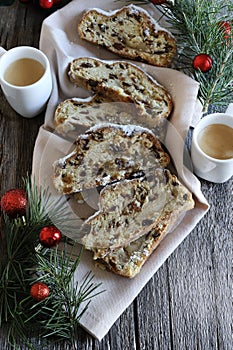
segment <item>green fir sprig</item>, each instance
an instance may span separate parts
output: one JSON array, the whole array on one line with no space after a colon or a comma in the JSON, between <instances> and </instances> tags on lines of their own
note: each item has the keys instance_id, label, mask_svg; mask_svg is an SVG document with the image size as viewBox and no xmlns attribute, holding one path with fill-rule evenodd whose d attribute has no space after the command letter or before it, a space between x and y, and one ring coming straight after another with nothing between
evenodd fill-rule
<instances>
[{"instance_id":1,"label":"green fir sprig","mask_svg":"<svg viewBox=\"0 0 233 350\"><path fill-rule=\"evenodd\" d=\"M62 339L70 342L71 348L75 349L75 341L77 337L79 320L86 311L92 298L103 292L99 288L101 284L94 283L94 277L90 272L80 281L75 281L75 273L78 268L82 254L82 247L64 236L61 243L55 248L43 248L39 242L39 233L42 228L53 224L53 219L67 220L67 212L63 210L62 203L54 203L47 190L38 189L31 179L26 179L25 185L28 201L25 216L11 219L4 213L2 214L4 233L4 254L0 259L0 326L7 322L8 330L8 343L12 345L15 350L21 347L17 344L25 344L30 349L34 349L28 338L33 335L41 339L41 349L44 349L43 344L48 339L58 340ZM45 283L51 292L47 298L39 302L33 299L30 293L31 286L38 281Z\"/></svg>"},{"instance_id":2,"label":"green fir sprig","mask_svg":"<svg viewBox=\"0 0 233 350\"><path fill-rule=\"evenodd\" d=\"M31 268L27 270L31 275L27 282L30 285L39 281L44 283L49 287L50 293L46 299L39 302L35 301L30 295L28 290L27 296L19 302L15 310L8 336L8 341L15 346L19 340L32 349L34 349L32 344L28 340L28 331L30 328L30 335L40 338L42 349L47 340L52 341L58 341L65 340L70 343L70 348L75 350L75 344L78 337L79 326L79 322L82 316L87 310L92 298L103 292L102 290L96 290L101 286L93 282L94 276L89 272L80 283L74 281L74 274L78 267L81 257L82 249L77 256L73 253L78 249L74 246L66 243L62 246L62 251L59 247L50 250L46 250L36 254L37 261L36 270Z\"/></svg>"},{"instance_id":3,"label":"green fir sprig","mask_svg":"<svg viewBox=\"0 0 233 350\"><path fill-rule=\"evenodd\" d=\"M160 12L168 24L168 28L175 36L178 48L176 60L174 62L174 68L182 71L200 83L199 98L203 106L203 112L207 111L209 105L226 105L233 100L233 5L232 0L185 0L165 1L164 4L156 5L156 1L150 0L137 0L132 3L139 4L153 3ZM193 61L194 57L201 53L209 54L213 61L212 69L205 73L200 70L193 69ZM223 24L224 22L229 24L227 32Z\"/></svg>"}]
</instances>

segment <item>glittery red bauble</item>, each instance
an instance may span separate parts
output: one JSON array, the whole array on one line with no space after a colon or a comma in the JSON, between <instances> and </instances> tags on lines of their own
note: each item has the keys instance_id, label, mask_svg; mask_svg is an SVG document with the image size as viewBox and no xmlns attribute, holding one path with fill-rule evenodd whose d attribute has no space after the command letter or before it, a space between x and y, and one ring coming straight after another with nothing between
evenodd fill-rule
<instances>
[{"instance_id":1,"label":"glittery red bauble","mask_svg":"<svg viewBox=\"0 0 233 350\"><path fill-rule=\"evenodd\" d=\"M54 3L53 0L39 0L39 4L42 8L47 9L51 8L52 7Z\"/></svg>"},{"instance_id":2,"label":"glittery red bauble","mask_svg":"<svg viewBox=\"0 0 233 350\"><path fill-rule=\"evenodd\" d=\"M219 22L218 23L218 24L220 27L223 33L223 37L226 41L228 45L229 44L231 43L231 40L229 40L232 36L232 27L233 23L232 23L229 21L221 21Z\"/></svg>"},{"instance_id":3,"label":"glittery red bauble","mask_svg":"<svg viewBox=\"0 0 233 350\"><path fill-rule=\"evenodd\" d=\"M194 69L196 70L200 69L202 72L206 72L209 71L212 67L212 62L213 64L212 58L207 54L199 54L194 57L193 64Z\"/></svg>"},{"instance_id":4,"label":"glittery red bauble","mask_svg":"<svg viewBox=\"0 0 233 350\"><path fill-rule=\"evenodd\" d=\"M2 209L9 217L14 218L18 216L22 216L25 215L26 211L27 200L26 193L24 190L18 189L11 189L4 194L1 199L1 207Z\"/></svg>"},{"instance_id":5,"label":"glittery red bauble","mask_svg":"<svg viewBox=\"0 0 233 350\"><path fill-rule=\"evenodd\" d=\"M61 232L54 226L48 226L43 228L42 228L39 235L39 240L42 246L47 248L51 248L54 247L59 244L59 243L61 239Z\"/></svg>"},{"instance_id":6,"label":"glittery red bauble","mask_svg":"<svg viewBox=\"0 0 233 350\"><path fill-rule=\"evenodd\" d=\"M37 283L33 284L30 290L30 294L34 300L41 301L45 299L49 296L50 291L47 285L41 282L35 282Z\"/></svg>"},{"instance_id":7,"label":"glittery red bauble","mask_svg":"<svg viewBox=\"0 0 233 350\"><path fill-rule=\"evenodd\" d=\"M158 5L166 3L168 1L162 0L150 0L150 2L156 5Z\"/></svg>"},{"instance_id":8,"label":"glittery red bauble","mask_svg":"<svg viewBox=\"0 0 233 350\"><path fill-rule=\"evenodd\" d=\"M223 32L226 36L224 36L224 38L228 38L231 33L231 25L230 21L221 21L218 23Z\"/></svg>"}]
</instances>

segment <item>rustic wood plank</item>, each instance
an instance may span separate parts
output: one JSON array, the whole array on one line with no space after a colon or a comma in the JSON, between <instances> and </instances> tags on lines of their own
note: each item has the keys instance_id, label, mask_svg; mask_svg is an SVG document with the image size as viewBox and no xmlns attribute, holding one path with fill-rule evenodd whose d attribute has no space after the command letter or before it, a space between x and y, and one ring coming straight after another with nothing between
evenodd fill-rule
<instances>
[{"instance_id":1,"label":"rustic wood plank","mask_svg":"<svg viewBox=\"0 0 233 350\"><path fill-rule=\"evenodd\" d=\"M139 349L172 349L172 344L170 318L170 299L169 295L170 293L168 279L167 263L164 263L139 295L136 301L138 324L137 329Z\"/></svg>"},{"instance_id":2,"label":"rustic wood plank","mask_svg":"<svg viewBox=\"0 0 233 350\"><path fill-rule=\"evenodd\" d=\"M135 323L134 316L135 312L134 305L133 302L124 312L113 326L109 333L107 340L107 342L109 337L109 347L105 345L107 345L107 343L104 344L104 347L99 348L102 349L117 349L136 350L137 348L135 329Z\"/></svg>"}]
</instances>

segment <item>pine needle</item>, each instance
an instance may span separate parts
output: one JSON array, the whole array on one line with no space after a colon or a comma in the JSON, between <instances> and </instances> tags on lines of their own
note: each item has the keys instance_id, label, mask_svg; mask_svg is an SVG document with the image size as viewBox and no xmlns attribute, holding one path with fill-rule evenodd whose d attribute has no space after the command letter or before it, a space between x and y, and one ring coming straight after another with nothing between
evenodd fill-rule
<instances>
[{"instance_id":1,"label":"pine needle","mask_svg":"<svg viewBox=\"0 0 233 350\"><path fill-rule=\"evenodd\" d=\"M0 261L0 325L4 322L8 322L8 342L17 350L17 345L23 342L30 349L35 349L29 341L29 329L41 339L53 338L58 339L65 339L73 344L76 338L80 319L87 309L92 298L103 292L99 288L101 284L94 284L94 276L90 273L80 282L75 280L75 273L78 268L81 259L83 248L65 237L60 245L53 249L43 248L39 243L39 233L42 228L54 224L54 220L69 221L68 213L64 210L62 201L54 202L48 190L38 189L33 181L29 178L24 181L28 200L25 218L9 219L7 215L3 214L5 234L5 255ZM48 297L40 302L35 301L30 295L30 286L39 280L44 283L51 289Z\"/></svg>"}]
</instances>

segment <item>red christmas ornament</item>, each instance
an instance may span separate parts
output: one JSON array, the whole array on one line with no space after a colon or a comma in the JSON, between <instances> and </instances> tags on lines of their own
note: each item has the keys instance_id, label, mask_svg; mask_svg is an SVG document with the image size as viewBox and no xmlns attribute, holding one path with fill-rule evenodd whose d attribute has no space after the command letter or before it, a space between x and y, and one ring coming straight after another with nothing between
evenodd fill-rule
<instances>
[{"instance_id":1,"label":"red christmas ornament","mask_svg":"<svg viewBox=\"0 0 233 350\"><path fill-rule=\"evenodd\" d=\"M41 282L35 282L37 283L33 284L30 290L30 294L34 300L41 301L45 299L49 296L50 291L47 285Z\"/></svg>"},{"instance_id":2,"label":"red christmas ornament","mask_svg":"<svg viewBox=\"0 0 233 350\"><path fill-rule=\"evenodd\" d=\"M165 3L168 1L162 0L151 0L149 1L155 5L160 5Z\"/></svg>"},{"instance_id":3,"label":"red christmas ornament","mask_svg":"<svg viewBox=\"0 0 233 350\"><path fill-rule=\"evenodd\" d=\"M24 190L18 189L11 189L4 194L1 199L1 207L4 212L10 217L13 218L24 216L26 213L26 206L28 201L27 200L26 193Z\"/></svg>"},{"instance_id":4,"label":"red christmas ornament","mask_svg":"<svg viewBox=\"0 0 233 350\"><path fill-rule=\"evenodd\" d=\"M209 71L212 67L213 62L211 57L207 54L202 53L204 54L199 54L194 57L193 64L194 69L196 70L200 69L203 72L205 72Z\"/></svg>"},{"instance_id":5,"label":"red christmas ornament","mask_svg":"<svg viewBox=\"0 0 233 350\"><path fill-rule=\"evenodd\" d=\"M53 0L39 0L39 4L42 8L47 9L51 8L53 6L54 2Z\"/></svg>"},{"instance_id":6,"label":"red christmas ornament","mask_svg":"<svg viewBox=\"0 0 233 350\"><path fill-rule=\"evenodd\" d=\"M217 23L219 24L219 25L225 35L224 34L224 38L226 38L227 39L231 33L231 25L229 21L221 21Z\"/></svg>"},{"instance_id":7,"label":"red christmas ornament","mask_svg":"<svg viewBox=\"0 0 233 350\"><path fill-rule=\"evenodd\" d=\"M43 228L42 228L39 235L39 240L42 246L47 248L51 248L54 247L59 244L59 243L61 239L61 232L54 226L48 226Z\"/></svg>"},{"instance_id":8,"label":"red christmas ornament","mask_svg":"<svg viewBox=\"0 0 233 350\"><path fill-rule=\"evenodd\" d=\"M223 33L223 37L229 45L230 41L231 40L229 40L232 35L232 26L233 22L232 24L230 21L222 21L218 22L218 24Z\"/></svg>"}]
</instances>

